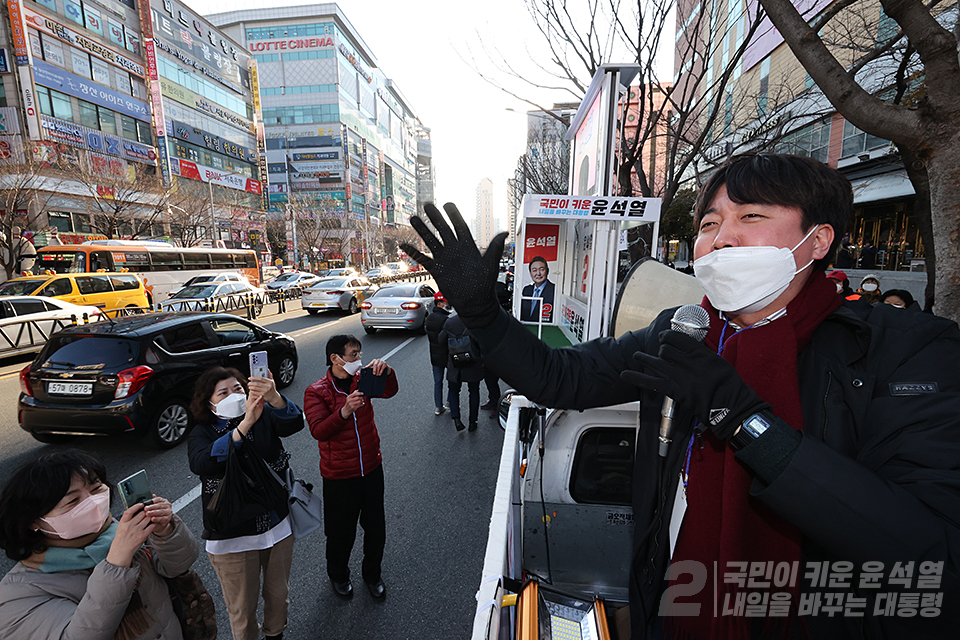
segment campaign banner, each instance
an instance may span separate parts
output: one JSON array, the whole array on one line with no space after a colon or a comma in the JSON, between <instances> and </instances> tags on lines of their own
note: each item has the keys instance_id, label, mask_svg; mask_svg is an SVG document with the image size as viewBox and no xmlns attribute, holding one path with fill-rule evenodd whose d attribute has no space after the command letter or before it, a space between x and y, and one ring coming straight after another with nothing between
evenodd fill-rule
<instances>
[{"instance_id":1,"label":"campaign banner","mask_svg":"<svg viewBox=\"0 0 960 640\"><path fill-rule=\"evenodd\" d=\"M553 262L557 260L557 248L559 232L559 225L553 224L527 224L525 228L524 249L524 263L529 263L534 256L540 256L548 262Z\"/></svg>"},{"instance_id":2,"label":"campaign banner","mask_svg":"<svg viewBox=\"0 0 960 640\"><path fill-rule=\"evenodd\" d=\"M94 83L80 76L67 72L40 60L34 60L34 78L37 84L58 90L69 95L83 99L143 121L150 122L151 118L150 111L146 103Z\"/></svg>"},{"instance_id":3,"label":"campaign banner","mask_svg":"<svg viewBox=\"0 0 960 640\"><path fill-rule=\"evenodd\" d=\"M661 199L657 198L632 198L599 196L589 197L527 194L523 200L523 217L582 219L617 221L652 222L660 220Z\"/></svg>"},{"instance_id":4,"label":"campaign banner","mask_svg":"<svg viewBox=\"0 0 960 640\"><path fill-rule=\"evenodd\" d=\"M145 69L141 64L110 48L93 41L65 26L43 15L24 6L23 14L28 25L53 36L101 59L142 78L145 74Z\"/></svg>"},{"instance_id":5,"label":"campaign banner","mask_svg":"<svg viewBox=\"0 0 960 640\"><path fill-rule=\"evenodd\" d=\"M259 181L235 174L229 173L189 161L179 159L179 175L204 182L208 182L237 190L246 191L258 195L262 195L262 187Z\"/></svg>"}]
</instances>

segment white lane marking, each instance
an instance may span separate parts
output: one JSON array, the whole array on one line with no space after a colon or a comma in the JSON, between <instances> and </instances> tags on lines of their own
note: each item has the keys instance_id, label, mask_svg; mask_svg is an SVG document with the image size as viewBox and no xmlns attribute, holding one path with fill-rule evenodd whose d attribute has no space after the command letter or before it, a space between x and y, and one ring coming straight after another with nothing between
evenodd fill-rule
<instances>
[{"instance_id":1,"label":"white lane marking","mask_svg":"<svg viewBox=\"0 0 960 640\"><path fill-rule=\"evenodd\" d=\"M187 493L175 501L172 505L173 512L176 513L197 499L201 494L201 485L197 485ZM385 361L406 346L415 340L415 337L411 337L382 357L380 359ZM333 322L308 330L304 333L312 332L340 321L340 320Z\"/></svg>"},{"instance_id":2,"label":"white lane marking","mask_svg":"<svg viewBox=\"0 0 960 640\"><path fill-rule=\"evenodd\" d=\"M390 357L406 346L415 340L415 337L411 337L392 350L387 354L379 359L386 361Z\"/></svg>"},{"instance_id":3,"label":"white lane marking","mask_svg":"<svg viewBox=\"0 0 960 640\"><path fill-rule=\"evenodd\" d=\"M199 497L201 494L201 485L197 485L192 489L172 504L172 509L174 513L176 513Z\"/></svg>"},{"instance_id":4,"label":"white lane marking","mask_svg":"<svg viewBox=\"0 0 960 640\"><path fill-rule=\"evenodd\" d=\"M309 329L292 332L287 335L294 337L298 337L309 334L322 329L336 324L342 321L345 318L342 318L331 322L328 322L318 326Z\"/></svg>"}]
</instances>

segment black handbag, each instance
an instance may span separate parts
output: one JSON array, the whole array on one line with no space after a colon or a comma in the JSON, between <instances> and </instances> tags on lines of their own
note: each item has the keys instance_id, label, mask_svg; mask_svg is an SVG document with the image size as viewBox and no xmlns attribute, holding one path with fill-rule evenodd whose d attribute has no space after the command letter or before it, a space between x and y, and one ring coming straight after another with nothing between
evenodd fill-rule
<instances>
[{"instance_id":1,"label":"black handbag","mask_svg":"<svg viewBox=\"0 0 960 640\"><path fill-rule=\"evenodd\" d=\"M231 442L228 450L225 473L216 492L207 504L205 508L212 531L219 532L228 531L246 522L269 512L287 501L287 489L278 480L276 476L249 442L238 448Z\"/></svg>"}]
</instances>

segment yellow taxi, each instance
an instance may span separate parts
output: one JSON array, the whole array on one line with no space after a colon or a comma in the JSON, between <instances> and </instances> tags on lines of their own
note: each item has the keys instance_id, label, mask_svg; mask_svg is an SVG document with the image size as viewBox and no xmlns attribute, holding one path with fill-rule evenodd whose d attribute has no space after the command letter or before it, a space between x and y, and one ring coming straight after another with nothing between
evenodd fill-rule
<instances>
[{"instance_id":1,"label":"yellow taxi","mask_svg":"<svg viewBox=\"0 0 960 640\"><path fill-rule=\"evenodd\" d=\"M26 276L12 279L0 284L0 296L11 295L30 295L51 297L75 304L93 306L106 310L111 310L129 307L145 307L149 305L144 284L136 274L123 272L104 272L59 274L52 272L47 274Z\"/></svg>"}]
</instances>

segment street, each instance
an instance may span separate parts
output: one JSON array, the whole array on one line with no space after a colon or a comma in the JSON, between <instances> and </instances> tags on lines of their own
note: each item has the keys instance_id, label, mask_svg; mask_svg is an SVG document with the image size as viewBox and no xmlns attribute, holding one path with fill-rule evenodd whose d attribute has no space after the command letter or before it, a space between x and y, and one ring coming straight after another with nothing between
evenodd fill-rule
<instances>
[{"instance_id":1,"label":"street","mask_svg":"<svg viewBox=\"0 0 960 640\"><path fill-rule=\"evenodd\" d=\"M372 599L361 579L362 529L358 534L350 564L355 596L342 601L333 592L326 575L322 529L295 544L286 640L310 640L322 638L377 640L466 638L470 635L503 435L497 421L482 412L479 431L456 433L448 413L435 417L427 337L403 331L382 331L366 336L358 316L329 313L311 318L294 301L286 314L265 316L258 323L296 338L300 362L294 383L282 392L301 407L305 388L325 373L324 348L327 338L339 333L353 334L363 342L363 362L382 357L396 370L400 389L395 398L374 401L384 463L387 540L383 571L388 597L382 602ZM172 501L179 515L199 539L202 529L198 479L188 468L186 443L167 452L154 448L147 439L91 437L76 439L71 445L98 455L105 462L112 483L144 468L154 492ZM40 444L18 426L15 406L19 391L18 371L33 359L31 355L0 361L0 481L4 483L19 464L54 446ZM314 484L314 493L321 494L317 443L306 429L284 441L295 473ZM219 584L205 551L194 565L217 605L219 638L231 638ZM111 508L115 516L121 515L121 501L114 495ZM0 561L0 569L5 574L14 564L4 556ZM466 413L466 392L461 397Z\"/></svg>"}]
</instances>

